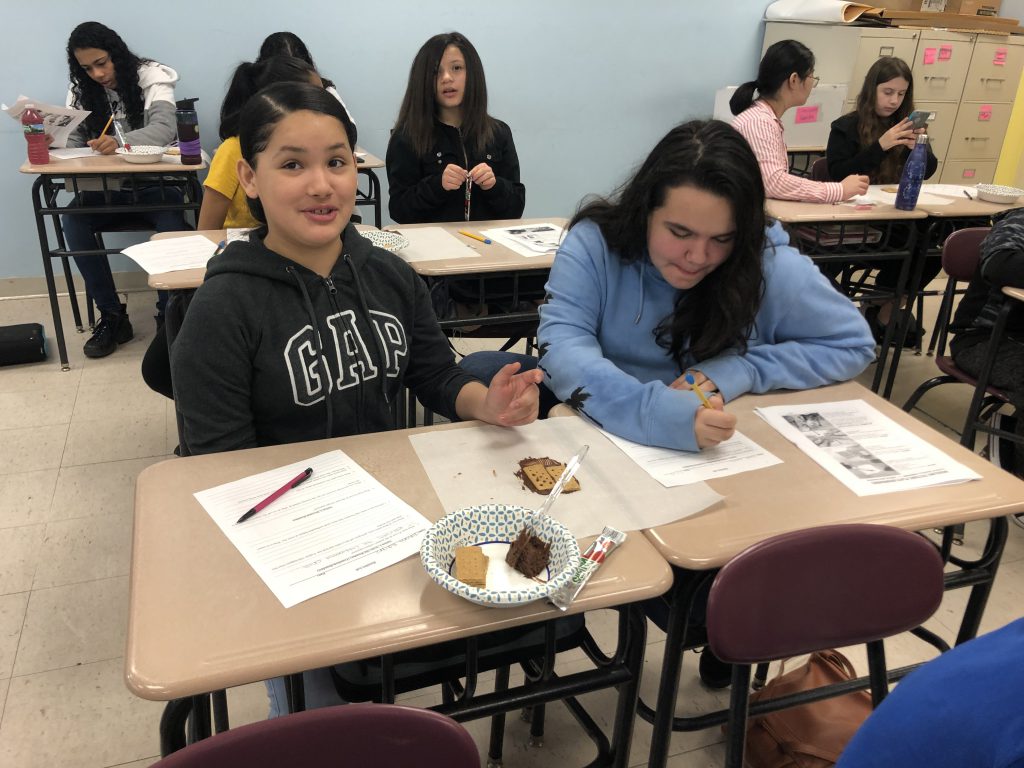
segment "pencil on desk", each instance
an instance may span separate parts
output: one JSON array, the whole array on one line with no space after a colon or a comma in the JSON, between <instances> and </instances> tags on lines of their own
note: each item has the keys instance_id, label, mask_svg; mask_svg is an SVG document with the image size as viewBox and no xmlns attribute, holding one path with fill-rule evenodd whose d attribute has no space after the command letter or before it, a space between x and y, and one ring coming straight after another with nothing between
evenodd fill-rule
<instances>
[{"instance_id":1,"label":"pencil on desk","mask_svg":"<svg viewBox=\"0 0 1024 768\"><path fill-rule=\"evenodd\" d=\"M467 237L477 240L486 244L491 244L492 240L475 233L463 229L459 229L459 233Z\"/></svg>"},{"instance_id":2,"label":"pencil on desk","mask_svg":"<svg viewBox=\"0 0 1024 768\"><path fill-rule=\"evenodd\" d=\"M696 383L692 374L687 373L684 378L686 382L690 385L691 389L697 394L701 401L703 407L711 409L713 407L701 388Z\"/></svg>"}]
</instances>

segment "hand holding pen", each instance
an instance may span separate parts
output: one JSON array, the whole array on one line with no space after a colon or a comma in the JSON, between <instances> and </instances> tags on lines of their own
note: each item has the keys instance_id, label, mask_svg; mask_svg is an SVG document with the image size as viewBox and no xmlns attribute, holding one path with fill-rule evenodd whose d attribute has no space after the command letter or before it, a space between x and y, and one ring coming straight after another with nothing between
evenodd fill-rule
<instances>
[{"instance_id":1,"label":"hand holding pen","mask_svg":"<svg viewBox=\"0 0 1024 768\"><path fill-rule=\"evenodd\" d=\"M682 382L697 395L701 402L701 407L694 417L694 432L699 448L712 447L731 438L735 432L737 420L735 414L724 412L724 401L720 395L714 394L709 398L696 380L694 373L688 372L671 385L677 389L676 384ZM708 379L701 374L704 383L709 383Z\"/></svg>"}]
</instances>

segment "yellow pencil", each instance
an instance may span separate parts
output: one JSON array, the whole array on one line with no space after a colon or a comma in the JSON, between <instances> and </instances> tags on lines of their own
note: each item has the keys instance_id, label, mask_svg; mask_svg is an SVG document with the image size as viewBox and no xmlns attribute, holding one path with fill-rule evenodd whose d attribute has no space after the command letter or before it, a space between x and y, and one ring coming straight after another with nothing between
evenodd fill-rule
<instances>
[{"instance_id":1,"label":"yellow pencil","mask_svg":"<svg viewBox=\"0 0 1024 768\"><path fill-rule=\"evenodd\" d=\"M113 120L113 113L109 118L102 131L100 132L99 137L105 135L111 124Z\"/></svg>"},{"instance_id":2,"label":"yellow pencil","mask_svg":"<svg viewBox=\"0 0 1024 768\"><path fill-rule=\"evenodd\" d=\"M703 407L711 409L713 407L701 388L697 385L692 374L686 373L684 379L690 385L693 391L697 394L701 401Z\"/></svg>"},{"instance_id":3,"label":"yellow pencil","mask_svg":"<svg viewBox=\"0 0 1024 768\"><path fill-rule=\"evenodd\" d=\"M480 235L463 229L464 230L459 230L459 233L470 238L477 240L486 244L491 244L492 240L484 237Z\"/></svg>"}]
</instances>

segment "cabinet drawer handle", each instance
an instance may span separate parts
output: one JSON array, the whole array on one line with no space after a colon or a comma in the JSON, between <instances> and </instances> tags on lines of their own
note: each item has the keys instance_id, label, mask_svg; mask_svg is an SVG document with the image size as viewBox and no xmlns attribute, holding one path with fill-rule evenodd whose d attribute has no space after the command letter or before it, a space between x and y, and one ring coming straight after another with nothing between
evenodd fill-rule
<instances>
[{"instance_id":1,"label":"cabinet drawer handle","mask_svg":"<svg viewBox=\"0 0 1024 768\"><path fill-rule=\"evenodd\" d=\"M969 142L978 141L985 141L989 140L989 137L965 137L964 140Z\"/></svg>"},{"instance_id":2,"label":"cabinet drawer handle","mask_svg":"<svg viewBox=\"0 0 1024 768\"><path fill-rule=\"evenodd\" d=\"M1004 82L1007 80L1004 78L992 78L985 77L981 78L981 82Z\"/></svg>"},{"instance_id":3,"label":"cabinet drawer handle","mask_svg":"<svg viewBox=\"0 0 1024 768\"><path fill-rule=\"evenodd\" d=\"M951 78L948 76L925 76L924 79L925 81L930 80L948 80Z\"/></svg>"}]
</instances>

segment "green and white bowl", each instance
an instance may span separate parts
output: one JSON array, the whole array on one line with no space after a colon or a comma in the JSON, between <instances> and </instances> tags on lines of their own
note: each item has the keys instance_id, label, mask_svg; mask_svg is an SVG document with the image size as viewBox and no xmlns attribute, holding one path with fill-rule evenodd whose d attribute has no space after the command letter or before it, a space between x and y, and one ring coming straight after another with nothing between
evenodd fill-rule
<instances>
[{"instance_id":1,"label":"green and white bowl","mask_svg":"<svg viewBox=\"0 0 1024 768\"><path fill-rule=\"evenodd\" d=\"M444 589L477 604L496 607L511 607L547 598L570 581L579 559L580 551L573 533L561 523L547 515L539 519L532 510L513 505L489 504L461 509L447 514L429 529L421 544L421 560L429 576ZM507 551L507 545L514 540L529 519L538 537L552 544L546 582L542 583L520 577L511 579L500 588L480 588L467 585L453 576L455 551L458 546L478 545L497 552Z\"/></svg>"}]
</instances>

